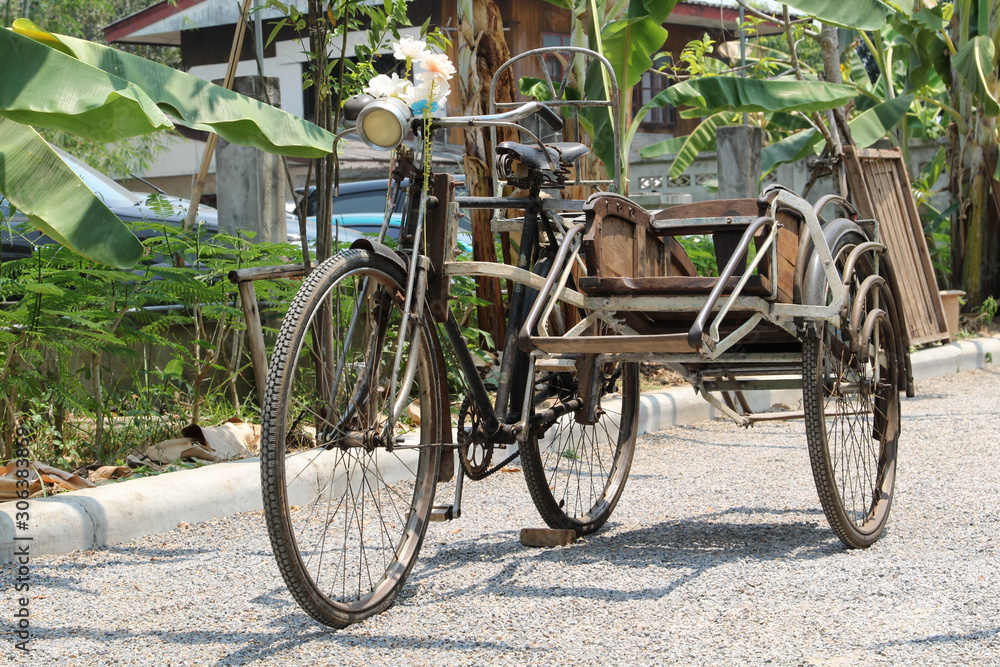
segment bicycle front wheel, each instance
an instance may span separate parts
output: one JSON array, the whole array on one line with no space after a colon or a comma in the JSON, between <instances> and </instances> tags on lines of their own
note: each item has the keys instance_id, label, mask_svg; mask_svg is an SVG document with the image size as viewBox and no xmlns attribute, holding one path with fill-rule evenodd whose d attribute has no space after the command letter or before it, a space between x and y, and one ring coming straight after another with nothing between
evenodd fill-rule
<instances>
[{"instance_id":1,"label":"bicycle front wheel","mask_svg":"<svg viewBox=\"0 0 1000 667\"><path fill-rule=\"evenodd\" d=\"M383 611L393 603L417 559L431 513L442 438L437 370L428 318L423 321L419 345L404 343L400 376L414 356L415 378L399 420L387 435L385 427L392 404L394 366L405 291L404 271L387 259L366 251L348 250L326 261L311 273L295 297L278 336L268 378L263 411L261 465L264 514L278 567L295 600L319 623L341 628Z\"/></svg>"}]
</instances>

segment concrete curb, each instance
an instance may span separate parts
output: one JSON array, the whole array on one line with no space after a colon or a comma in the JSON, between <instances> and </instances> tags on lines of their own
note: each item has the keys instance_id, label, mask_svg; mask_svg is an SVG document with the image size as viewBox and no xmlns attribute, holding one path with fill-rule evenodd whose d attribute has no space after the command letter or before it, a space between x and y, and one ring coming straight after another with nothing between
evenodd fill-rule
<instances>
[{"instance_id":1,"label":"concrete curb","mask_svg":"<svg viewBox=\"0 0 1000 667\"><path fill-rule=\"evenodd\" d=\"M912 355L914 379L923 379L956 373L963 371L984 368L995 363L1000 367L1000 336L993 336L964 340L937 347L920 350Z\"/></svg>"},{"instance_id":2,"label":"concrete curb","mask_svg":"<svg viewBox=\"0 0 1000 667\"><path fill-rule=\"evenodd\" d=\"M30 553L35 556L64 554L79 549L89 549L128 541L146 535L171 531L182 521L190 523L262 509L258 459L246 459L196 469L173 472L30 501L29 518ZM1000 366L1000 336L967 340L918 351L912 355L914 378L921 379L987 367L995 361ZM641 396L639 434L651 432L668 426L703 421L722 415L687 385ZM0 504L0 562L13 562L16 509L13 502ZM765 410L776 402L796 407L801 395L797 390L747 392L748 399L755 410ZM303 481L302 493L313 493L319 483L318 478Z\"/></svg>"}]
</instances>

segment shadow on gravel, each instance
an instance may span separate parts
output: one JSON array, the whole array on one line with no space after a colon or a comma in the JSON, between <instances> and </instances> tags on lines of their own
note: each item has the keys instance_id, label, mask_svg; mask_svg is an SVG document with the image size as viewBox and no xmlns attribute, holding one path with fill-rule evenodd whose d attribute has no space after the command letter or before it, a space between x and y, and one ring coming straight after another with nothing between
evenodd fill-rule
<instances>
[{"instance_id":1,"label":"shadow on gravel","mask_svg":"<svg viewBox=\"0 0 1000 667\"><path fill-rule=\"evenodd\" d=\"M175 576L177 565L190 561L193 567L212 557L207 555L221 553L202 549L183 548L166 541L162 545L142 547L119 545L97 549L92 552L103 556L100 562L90 563L84 568L74 561L65 556L50 558L63 558L62 562L54 563L47 561L48 557L38 561L37 568L33 573L33 579L41 587L66 591L85 596L100 596L97 591L77 584L94 571L112 568L147 567L152 563L158 563L168 567L170 571L167 576ZM273 559L272 551L268 550L250 550L240 553L239 558L259 556Z\"/></svg>"},{"instance_id":2,"label":"shadow on gravel","mask_svg":"<svg viewBox=\"0 0 1000 667\"><path fill-rule=\"evenodd\" d=\"M502 641L448 639L447 643L428 636L367 633L362 636L321 626L301 610L288 596L287 590L281 587L254 597L252 603L270 608L281 607L289 611L269 623L269 630L255 632L239 631L212 633L212 643L231 650L217 660L210 661L214 665L245 665L261 660L279 658L287 651L311 644L321 644L325 652L333 642L345 648L362 647L444 650L471 653L489 652L495 654L518 650L522 647ZM135 631L118 628L108 630L82 625L47 626L41 622L32 627L34 635L47 641L66 640L84 644L91 642L114 651L115 644L133 645L136 640L160 644L168 653L170 644L185 646L200 644L205 641L205 630L197 627L192 629ZM154 615L178 608L188 608L205 611L214 616L225 612L217 608L211 608L211 602L204 599L166 600L152 609L146 610L145 614ZM404 604L408 595L404 594L396 601L397 607ZM421 605L422 601L414 597L414 605Z\"/></svg>"},{"instance_id":3,"label":"shadow on gravel","mask_svg":"<svg viewBox=\"0 0 1000 667\"><path fill-rule=\"evenodd\" d=\"M460 652L501 652L519 650L517 646L503 642L449 639L446 643L432 638L397 634L386 635L370 634L355 636L346 631L340 632L321 626L303 613L299 613L293 602L285 602L297 611L285 615L273 624L274 632L213 632L212 643L231 647L232 651L210 663L216 665L244 665L270 658L280 658L284 652L312 643L322 644L325 652L333 642L349 649L356 646L393 648L406 647L408 651L424 648L440 651L445 649ZM121 630L105 631L83 626L49 627L38 625L32 628L37 637L43 637L48 641L63 639L75 642L90 642L113 649L115 643L148 640L161 644L167 652L170 644L188 646L205 642L205 632L201 629L136 632ZM278 634L290 633L292 637L283 637Z\"/></svg>"},{"instance_id":4,"label":"shadow on gravel","mask_svg":"<svg viewBox=\"0 0 1000 667\"><path fill-rule=\"evenodd\" d=\"M354 647L364 647L370 649L392 649L405 648L408 652L423 649L438 651L446 650L458 653L479 653L488 652L492 654L518 650L520 647L503 642L450 639L446 642L425 637L399 634L386 635L372 634L356 636L346 631L338 631L320 626L306 615L291 614L283 617L286 629L295 633L294 638L268 642L264 645L251 645L252 641L268 640L257 634L233 635L232 644L243 646L219 659L216 665L244 665L268 658L279 658L285 653L298 647L312 643L322 644L323 652L328 651L330 644L335 643L346 649Z\"/></svg>"},{"instance_id":5,"label":"shadow on gravel","mask_svg":"<svg viewBox=\"0 0 1000 667\"><path fill-rule=\"evenodd\" d=\"M743 441L741 431L733 429L731 436L725 439L711 439L704 431L688 437L680 436L678 427L672 427L668 433L650 433L641 436L655 445L659 439L673 446L679 446L685 443L701 450L712 448L764 450L772 449L779 450L801 450L801 443L783 444L763 444L759 442L747 443ZM804 443L805 434L803 431L801 438Z\"/></svg>"},{"instance_id":6,"label":"shadow on gravel","mask_svg":"<svg viewBox=\"0 0 1000 667\"><path fill-rule=\"evenodd\" d=\"M965 642L973 642L1000 636L1000 626L995 628L962 634L944 634L932 635L921 638L883 642L873 645L870 649L878 653L888 648L901 646L935 644L951 644Z\"/></svg>"},{"instance_id":7,"label":"shadow on gravel","mask_svg":"<svg viewBox=\"0 0 1000 667\"><path fill-rule=\"evenodd\" d=\"M758 560L769 561L788 558L813 560L842 553L844 549L822 518L822 510L751 508L733 508L687 520L666 522L640 529L615 533L614 526L567 547L548 549L523 548L515 531L500 531L432 550L426 547L410 580L411 585L422 580L439 582L448 572L476 563L493 563L503 566L494 574L468 586L442 593L439 600L502 590L504 595L532 597L563 595L599 599L659 599L704 573L725 564ZM641 571L634 576L616 577L615 581L629 581L628 590L609 588L596 581L593 586L564 587L534 586L529 583L531 570L548 564L557 564L565 570L592 565ZM783 515L819 515L819 522L762 520L758 519ZM657 582L654 586L641 586L642 581ZM733 515L744 516L745 520L732 521Z\"/></svg>"}]
</instances>

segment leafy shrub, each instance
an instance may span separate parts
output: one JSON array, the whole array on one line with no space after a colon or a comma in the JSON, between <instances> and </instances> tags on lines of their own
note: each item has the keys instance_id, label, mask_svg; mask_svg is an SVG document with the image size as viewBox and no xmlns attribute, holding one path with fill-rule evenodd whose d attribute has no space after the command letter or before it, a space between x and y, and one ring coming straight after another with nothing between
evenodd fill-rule
<instances>
[{"instance_id":1,"label":"leafy shrub","mask_svg":"<svg viewBox=\"0 0 1000 667\"><path fill-rule=\"evenodd\" d=\"M90 462L119 463L129 451L175 436L186 423L235 416L255 418L256 400L245 400L254 387L243 343L244 322L236 288L225 277L234 268L287 262L299 252L288 244L251 244L248 239L220 233L210 238L202 229L184 233L172 225L152 224L155 234L145 242L150 260L133 270L108 269L55 245L40 246L31 257L0 263L0 429L3 435L3 458L9 457L13 431L17 422L31 426L36 458L68 467ZM255 284L265 324L282 315L298 284L290 281L262 281ZM166 263L177 255L187 260L182 268Z\"/></svg>"}]
</instances>

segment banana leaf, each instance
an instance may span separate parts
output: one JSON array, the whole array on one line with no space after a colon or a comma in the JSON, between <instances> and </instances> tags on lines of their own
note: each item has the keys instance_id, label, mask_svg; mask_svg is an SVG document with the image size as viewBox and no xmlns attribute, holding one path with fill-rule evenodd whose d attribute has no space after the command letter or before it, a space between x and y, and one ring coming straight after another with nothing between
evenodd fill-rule
<instances>
[{"instance_id":1,"label":"banana leaf","mask_svg":"<svg viewBox=\"0 0 1000 667\"><path fill-rule=\"evenodd\" d=\"M977 36L964 45L952 59L952 63L959 74L965 81L972 95L983 107L983 111L986 116L994 117L1000 115L1000 104L991 93L991 85L987 77L988 72L995 78L996 74L993 70L994 46L987 36Z\"/></svg>"},{"instance_id":2,"label":"banana leaf","mask_svg":"<svg viewBox=\"0 0 1000 667\"><path fill-rule=\"evenodd\" d=\"M923 7L914 17L914 21L923 28L930 31L942 31L948 29L949 21L944 17L944 8L940 5L932 8Z\"/></svg>"},{"instance_id":3,"label":"banana leaf","mask_svg":"<svg viewBox=\"0 0 1000 667\"><path fill-rule=\"evenodd\" d=\"M714 76L688 80L675 84L662 93L667 102L675 106L690 105L702 110L704 115L725 111L744 113L783 111L797 111L806 112L819 111L842 106L856 96L857 90L851 86L815 81L800 81L792 79L761 80L728 76Z\"/></svg>"},{"instance_id":4,"label":"banana leaf","mask_svg":"<svg viewBox=\"0 0 1000 667\"><path fill-rule=\"evenodd\" d=\"M0 192L40 230L62 245L97 262L120 268L130 268L142 257L143 247L135 236L76 175L33 129L5 118L0 118Z\"/></svg>"},{"instance_id":5,"label":"banana leaf","mask_svg":"<svg viewBox=\"0 0 1000 667\"><path fill-rule=\"evenodd\" d=\"M664 155L672 155L679 152L687 140L689 135L683 135L649 145L639 150L639 156L645 159L650 159L660 157Z\"/></svg>"},{"instance_id":6,"label":"banana leaf","mask_svg":"<svg viewBox=\"0 0 1000 667\"><path fill-rule=\"evenodd\" d=\"M83 63L71 56L9 30L0 30L0 62L8 64L0 69L0 115L16 122L66 131L94 140L106 143L173 127L172 123L148 96L134 84Z\"/></svg>"},{"instance_id":7,"label":"banana leaf","mask_svg":"<svg viewBox=\"0 0 1000 667\"><path fill-rule=\"evenodd\" d=\"M591 150L601 161L609 177L613 175L615 154L613 129L608 107L598 106L584 108L580 114L581 120L585 125L592 138ZM610 99L610 95L605 93L604 85L600 63L595 59L589 62L584 82L584 98L590 100L603 100Z\"/></svg>"},{"instance_id":8,"label":"banana leaf","mask_svg":"<svg viewBox=\"0 0 1000 667\"><path fill-rule=\"evenodd\" d=\"M519 90L522 95L541 101L549 101L553 98L547 80L534 77L521 77L518 82Z\"/></svg>"},{"instance_id":9,"label":"banana leaf","mask_svg":"<svg viewBox=\"0 0 1000 667\"><path fill-rule=\"evenodd\" d=\"M881 103L857 116L848 123L854 141L860 149L871 145L883 138L904 118L914 99L914 94L908 94Z\"/></svg>"},{"instance_id":10,"label":"banana leaf","mask_svg":"<svg viewBox=\"0 0 1000 667\"><path fill-rule=\"evenodd\" d=\"M231 143L255 147L268 152L295 157L319 157L331 153L334 136L310 122L271 106L161 64L91 42L62 35L49 35L42 43L51 44L53 39L67 48L83 63L134 84L148 95L160 109L190 127L214 132ZM15 30L33 36L48 34L20 18L15 24ZM46 98L49 90L44 86L33 89L33 95ZM73 91L85 98L92 93L82 86Z\"/></svg>"},{"instance_id":11,"label":"banana leaf","mask_svg":"<svg viewBox=\"0 0 1000 667\"><path fill-rule=\"evenodd\" d=\"M823 22L834 26L865 31L877 30L883 27L894 12L893 8L878 0L838 0L834 3L827 0L782 0L788 5L818 19Z\"/></svg>"},{"instance_id":12,"label":"banana leaf","mask_svg":"<svg viewBox=\"0 0 1000 667\"><path fill-rule=\"evenodd\" d=\"M672 11L677 3L677 0L631 0L628 7L628 18L648 17L654 20L658 24L662 24Z\"/></svg>"},{"instance_id":13,"label":"banana leaf","mask_svg":"<svg viewBox=\"0 0 1000 667\"><path fill-rule=\"evenodd\" d=\"M768 174L782 164L799 161L816 152L816 148L824 138L816 129L809 129L789 136L763 149L761 155L761 162L762 176Z\"/></svg>"},{"instance_id":14,"label":"banana leaf","mask_svg":"<svg viewBox=\"0 0 1000 667\"><path fill-rule=\"evenodd\" d=\"M886 136L905 116L915 96L909 94L879 104L858 115L848 123L855 144L860 148L868 147ZM761 157L763 176L781 164L798 161L816 153L823 139L821 134L815 129L809 129L789 136L774 144L763 149Z\"/></svg>"},{"instance_id":15,"label":"banana leaf","mask_svg":"<svg viewBox=\"0 0 1000 667\"><path fill-rule=\"evenodd\" d=\"M670 178L678 178L694 161L700 152L715 142L717 126L722 124L726 114L720 113L708 117L689 135L681 146L669 172Z\"/></svg>"},{"instance_id":16,"label":"banana leaf","mask_svg":"<svg viewBox=\"0 0 1000 667\"><path fill-rule=\"evenodd\" d=\"M667 31L656 21L648 17L640 17L613 21L604 26L601 31L604 56L608 59L614 69L620 87L624 93L640 81L643 73L653 65L651 56L660 50L667 38Z\"/></svg>"},{"instance_id":17,"label":"banana leaf","mask_svg":"<svg viewBox=\"0 0 1000 667\"><path fill-rule=\"evenodd\" d=\"M642 122L647 114L654 108L662 107L668 104L665 90L655 96L648 102L641 107L636 113L625 136L623 144L627 152L632 143L636 134L639 130Z\"/></svg>"}]
</instances>

